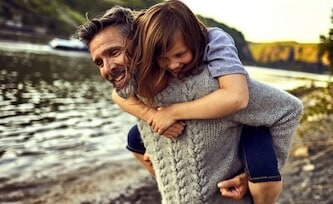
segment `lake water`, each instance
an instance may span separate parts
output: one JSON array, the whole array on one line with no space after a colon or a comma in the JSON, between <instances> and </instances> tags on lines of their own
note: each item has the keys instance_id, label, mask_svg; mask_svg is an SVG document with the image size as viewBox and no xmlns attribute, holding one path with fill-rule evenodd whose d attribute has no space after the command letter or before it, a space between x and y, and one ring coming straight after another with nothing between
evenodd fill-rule
<instances>
[{"instance_id":1,"label":"lake water","mask_svg":"<svg viewBox=\"0 0 333 204\"><path fill-rule=\"evenodd\" d=\"M135 122L135 118L120 110L110 99L111 91L111 86L102 80L97 69L91 61L89 53L56 51L45 45L36 45L21 43L11 43L1 42L0 47L0 88L1 92L0 101L0 202L9 200L8 195L14 196L20 189L25 188L31 191L38 190L41 186L39 180L58 177L69 172L74 172L80 168L98 166L111 161L131 157L130 153L125 148L127 131ZM282 71L252 67L247 67L251 75L260 80L285 89L291 89L297 86L308 85L314 82L318 85L322 85L328 76Z\"/></svg>"},{"instance_id":2,"label":"lake water","mask_svg":"<svg viewBox=\"0 0 333 204\"><path fill-rule=\"evenodd\" d=\"M125 148L127 131L135 123L135 119L122 111L110 100L111 86L102 80L97 69L92 63L90 57L87 53L53 51L47 46L30 45L24 46L14 44L10 47L0 50L0 141L0 203L11 193L22 188L22 184L29 184L28 188L33 189L38 187L38 181L49 177L56 178L60 175L88 166L98 166L111 160L116 160L131 156Z\"/></svg>"}]
</instances>

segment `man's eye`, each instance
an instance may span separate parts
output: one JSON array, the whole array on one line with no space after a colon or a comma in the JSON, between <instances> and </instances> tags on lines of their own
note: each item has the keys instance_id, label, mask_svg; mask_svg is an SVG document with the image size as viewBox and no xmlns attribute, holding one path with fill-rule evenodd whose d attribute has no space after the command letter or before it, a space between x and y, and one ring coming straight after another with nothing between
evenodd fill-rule
<instances>
[{"instance_id":1,"label":"man's eye","mask_svg":"<svg viewBox=\"0 0 333 204\"><path fill-rule=\"evenodd\" d=\"M108 54L110 55L108 56L115 57L116 57L120 55L121 54L121 50L110 50Z\"/></svg>"},{"instance_id":2,"label":"man's eye","mask_svg":"<svg viewBox=\"0 0 333 204\"><path fill-rule=\"evenodd\" d=\"M99 60L95 61L96 67L97 65L100 69L103 65L103 61L102 60Z\"/></svg>"}]
</instances>

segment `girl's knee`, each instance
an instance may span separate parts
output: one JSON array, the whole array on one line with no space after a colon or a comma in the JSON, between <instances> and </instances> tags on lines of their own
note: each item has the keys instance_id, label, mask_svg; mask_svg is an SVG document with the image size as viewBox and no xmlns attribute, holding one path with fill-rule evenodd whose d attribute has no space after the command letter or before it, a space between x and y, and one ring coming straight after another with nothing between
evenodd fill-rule
<instances>
[{"instance_id":1,"label":"girl's knee","mask_svg":"<svg viewBox=\"0 0 333 204\"><path fill-rule=\"evenodd\" d=\"M252 191L257 191L259 193L264 194L266 192L270 193L268 194L275 192L280 193L282 189L282 181L275 181L271 182L265 182L255 183L249 182L249 187L252 194Z\"/></svg>"},{"instance_id":2,"label":"girl's knee","mask_svg":"<svg viewBox=\"0 0 333 204\"><path fill-rule=\"evenodd\" d=\"M282 181L275 181L271 182L265 182L255 183L249 182L249 189L253 198L255 204L259 204L263 203L268 204L275 203L279 196L282 190Z\"/></svg>"}]
</instances>

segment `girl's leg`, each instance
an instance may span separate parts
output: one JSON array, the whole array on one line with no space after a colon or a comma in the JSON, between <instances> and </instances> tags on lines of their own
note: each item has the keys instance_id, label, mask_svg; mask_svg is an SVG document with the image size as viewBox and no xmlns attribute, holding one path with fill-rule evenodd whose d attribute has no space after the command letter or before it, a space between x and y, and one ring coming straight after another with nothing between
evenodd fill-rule
<instances>
[{"instance_id":1,"label":"girl's leg","mask_svg":"<svg viewBox=\"0 0 333 204\"><path fill-rule=\"evenodd\" d=\"M148 172L149 172L151 176L155 177L155 173L152 165L150 161L149 156L148 154L144 154L144 155L133 152L132 152L135 158L139 160L139 161Z\"/></svg>"},{"instance_id":2,"label":"girl's leg","mask_svg":"<svg viewBox=\"0 0 333 204\"><path fill-rule=\"evenodd\" d=\"M146 152L146 150L143 143L141 138L140 133L138 130L137 125L134 125L130 130L128 134L127 140L127 144L126 148L132 152L135 158L139 160L139 161L143 166L143 167L147 169L149 173L153 176L155 176L154 170L150 161L149 156Z\"/></svg>"},{"instance_id":3,"label":"girl's leg","mask_svg":"<svg viewBox=\"0 0 333 204\"><path fill-rule=\"evenodd\" d=\"M272 137L268 128L266 127L252 127L244 125L242 131L241 139L240 144L241 155L243 159L245 167L249 177L249 189L253 198L254 204L274 204L277 200L280 194L282 189L282 185L281 176L278 169L278 164L275 152L273 148Z\"/></svg>"},{"instance_id":4,"label":"girl's leg","mask_svg":"<svg viewBox=\"0 0 333 204\"><path fill-rule=\"evenodd\" d=\"M282 190L282 181L274 181L268 182L252 183L250 180L249 182L249 189L251 194L253 198L254 204L275 204L277 201L280 194Z\"/></svg>"}]
</instances>

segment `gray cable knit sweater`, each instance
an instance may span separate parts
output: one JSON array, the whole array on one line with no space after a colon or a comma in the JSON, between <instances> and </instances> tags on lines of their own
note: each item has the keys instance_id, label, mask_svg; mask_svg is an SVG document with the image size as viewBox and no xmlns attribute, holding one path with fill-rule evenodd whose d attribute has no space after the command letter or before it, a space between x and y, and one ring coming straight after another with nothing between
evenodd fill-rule
<instances>
[{"instance_id":1,"label":"gray cable knit sweater","mask_svg":"<svg viewBox=\"0 0 333 204\"><path fill-rule=\"evenodd\" d=\"M147 151L150 155L156 174L157 183L162 196L162 204L207 204L252 203L251 195L246 195L242 200L236 201L222 197L217 186L218 182L232 177L243 171L244 166L238 156L239 142L242 124L257 126L263 125L270 126L272 136L280 167L281 168L287 158L292 136L295 130L302 112L302 104L298 99L288 93L267 85L248 79L250 98L249 104L247 108L229 116L218 119L206 120L192 120L186 121L186 129L180 137L172 140L158 135L152 131L145 121L139 121L138 125ZM175 103L189 101L202 97L219 88L218 81L211 76L206 67L201 74L188 77L183 80L173 79L167 87L155 97L155 108Z\"/></svg>"}]
</instances>

